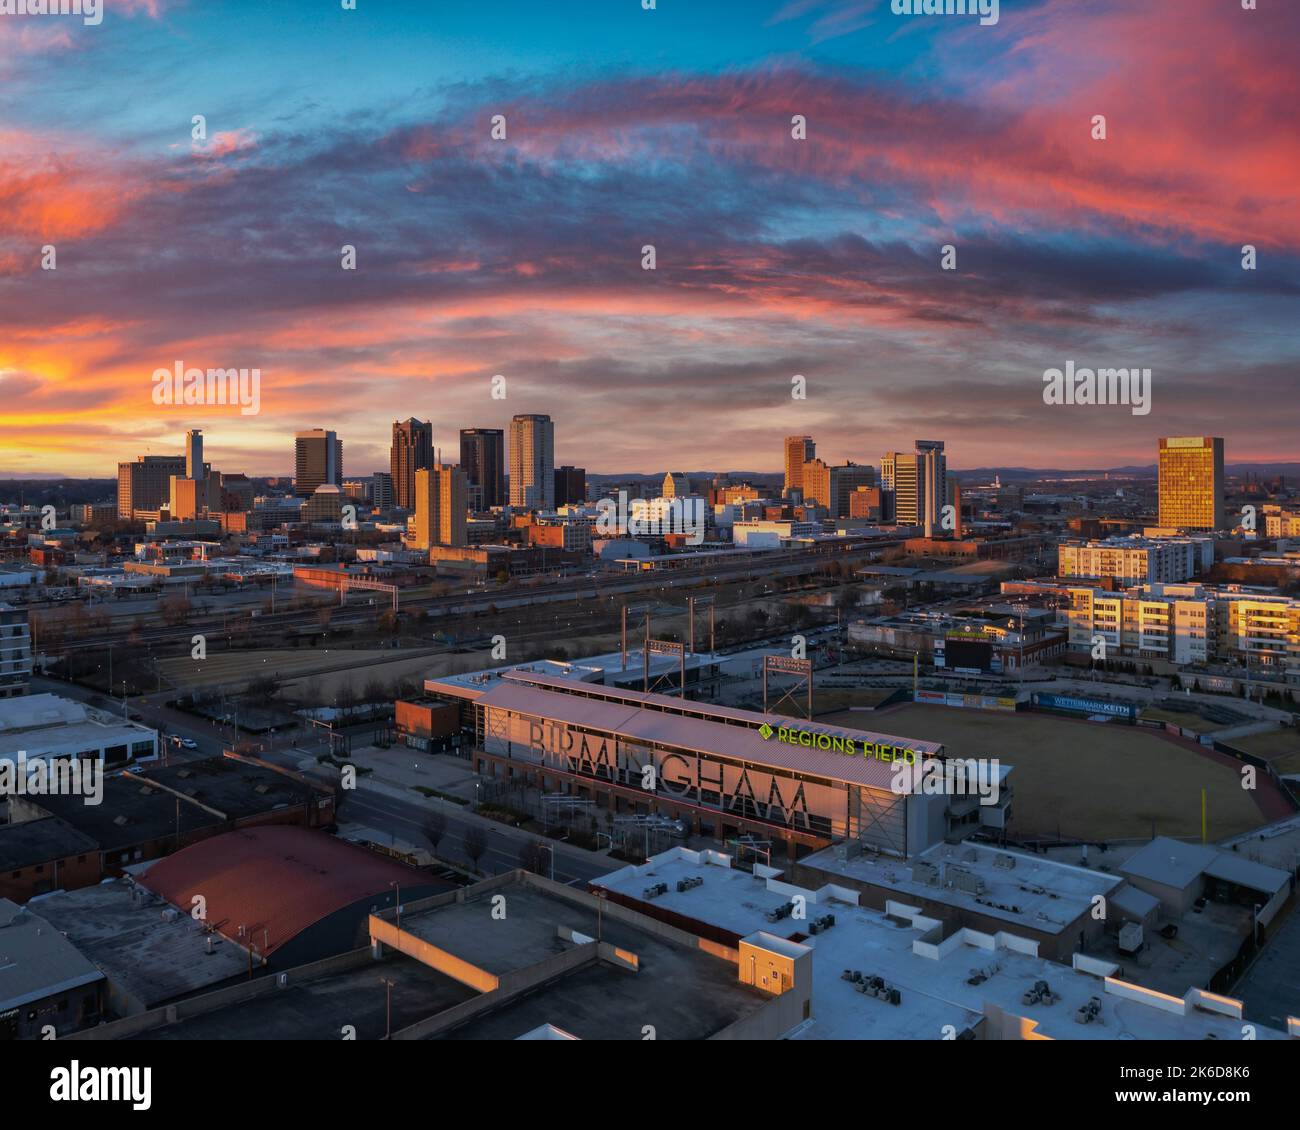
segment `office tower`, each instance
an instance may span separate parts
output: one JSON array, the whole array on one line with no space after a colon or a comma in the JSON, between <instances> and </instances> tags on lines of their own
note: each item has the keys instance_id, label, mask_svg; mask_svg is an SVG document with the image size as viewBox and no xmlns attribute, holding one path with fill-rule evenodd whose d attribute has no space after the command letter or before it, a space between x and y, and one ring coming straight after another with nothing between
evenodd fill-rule
<instances>
[{"instance_id":1,"label":"office tower","mask_svg":"<svg viewBox=\"0 0 1300 1130\"><path fill-rule=\"evenodd\" d=\"M170 481L170 487L168 508L173 520L189 521L200 517L207 509L206 479L197 479L179 476L173 476Z\"/></svg>"},{"instance_id":2,"label":"office tower","mask_svg":"<svg viewBox=\"0 0 1300 1130\"><path fill-rule=\"evenodd\" d=\"M1168 437L1159 439L1158 458L1158 520L1161 527L1212 530L1225 529L1226 523L1224 500L1224 440L1218 437Z\"/></svg>"},{"instance_id":3,"label":"office tower","mask_svg":"<svg viewBox=\"0 0 1300 1130\"><path fill-rule=\"evenodd\" d=\"M800 471L799 480L803 503L807 505L815 505L828 509L831 496L831 469L823 460L814 459L804 463Z\"/></svg>"},{"instance_id":4,"label":"office tower","mask_svg":"<svg viewBox=\"0 0 1300 1130\"><path fill-rule=\"evenodd\" d=\"M135 462L119 463L118 480L118 516L130 519L135 511L155 511L166 508L170 502L172 476L184 476L187 460L182 456L138 456Z\"/></svg>"},{"instance_id":5,"label":"office tower","mask_svg":"<svg viewBox=\"0 0 1300 1130\"><path fill-rule=\"evenodd\" d=\"M415 477L415 548L428 551L433 545L462 546L467 544L468 477L459 467L437 463L434 467L417 471Z\"/></svg>"},{"instance_id":6,"label":"office tower","mask_svg":"<svg viewBox=\"0 0 1300 1130\"><path fill-rule=\"evenodd\" d=\"M342 478L342 444L335 432L317 429L297 433L295 437L295 494L300 497L310 497L318 487L324 484L340 485Z\"/></svg>"},{"instance_id":7,"label":"office tower","mask_svg":"<svg viewBox=\"0 0 1300 1130\"><path fill-rule=\"evenodd\" d=\"M915 445L917 454L922 462L923 479L921 496L923 500L922 522L925 537L933 537L941 525L942 509L946 503L948 479L943 441L918 440Z\"/></svg>"},{"instance_id":8,"label":"office tower","mask_svg":"<svg viewBox=\"0 0 1300 1130\"><path fill-rule=\"evenodd\" d=\"M914 453L890 452L882 456L880 473L882 520L903 526L921 526L929 537L941 527L942 509L947 502L948 477L943 441L918 440Z\"/></svg>"},{"instance_id":9,"label":"office tower","mask_svg":"<svg viewBox=\"0 0 1300 1130\"><path fill-rule=\"evenodd\" d=\"M689 497L692 493L688 477L684 473L676 472L670 472L665 475L662 488L662 497L670 498L677 497Z\"/></svg>"},{"instance_id":10,"label":"office tower","mask_svg":"<svg viewBox=\"0 0 1300 1130\"><path fill-rule=\"evenodd\" d=\"M186 441L185 477L189 479L201 479L205 477L205 471L203 457L203 437L200 429L193 429L187 432Z\"/></svg>"},{"instance_id":11,"label":"office tower","mask_svg":"<svg viewBox=\"0 0 1300 1130\"><path fill-rule=\"evenodd\" d=\"M529 510L549 510L554 508L554 425L548 414L515 415L510 424L510 505L515 508Z\"/></svg>"},{"instance_id":12,"label":"office tower","mask_svg":"<svg viewBox=\"0 0 1300 1130\"><path fill-rule=\"evenodd\" d=\"M922 471L919 458L914 454L902 452L888 452L881 457L882 520L891 524L906 526L916 526L921 524L921 497L920 490Z\"/></svg>"},{"instance_id":13,"label":"office tower","mask_svg":"<svg viewBox=\"0 0 1300 1130\"><path fill-rule=\"evenodd\" d=\"M556 467L555 476L555 501L557 506L584 503L587 497L586 476L585 469L569 466Z\"/></svg>"},{"instance_id":14,"label":"office tower","mask_svg":"<svg viewBox=\"0 0 1300 1130\"><path fill-rule=\"evenodd\" d=\"M397 507L410 511L414 507L416 471L431 467L434 462L431 423L409 418L404 421L393 423L390 453L390 470Z\"/></svg>"},{"instance_id":15,"label":"office tower","mask_svg":"<svg viewBox=\"0 0 1300 1130\"><path fill-rule=\"evenodd\" d=\"M882 492L879 487L870 487L860 486L850 493L848 517L878 522L881 520Z\"/></svg>"},{"instance_id":16,"label":"office tower","mask_svg":"<svg viewBox=\"0 0 1300 1130\"><path fill-rule=\"evenodd\" d=\"M504 434L501 429L472 428L460 431L460 466L465 473L472 492L476 497L476 509L486 510L505 505L507 501L505 491L505 447Z\"/></svg>"},{"instance_id":17,"label":"office tower","mask_svg":"<svg viewBox=\"0 0 1300 1130\"><path fill-rule=\"evenodd\" d=\"M789 436L784 440L784 467L785 475L783 493L787 495L793 490L803 490L802 471L804 465L815 459L815 443L810 436Z\"/></svg>"},{"instance_id":18,"label":"office tower","mask_svg":"<svg viewBox=\"0 0 1300 1130\"><path fill-rule=\"evenodd\" d=\"M371 477L371 500L374 506L380 509L392 509L395 505L395 494L391 475L387 472L381 471L373 473Z\"/></svg>"},{"instance_id":19,"label":"office tower","mask_svg":"<svg viewBox=\"0 0 1300 1130\"><path fill-rule=\"evenodd\" d=\"M850 498L859 487L873 487L876 480L874 468L868 465L860 465L850 462L843 465L829 468L829 500L826 504L833 518L851 517Z\"/></svg>"}]
</instances>

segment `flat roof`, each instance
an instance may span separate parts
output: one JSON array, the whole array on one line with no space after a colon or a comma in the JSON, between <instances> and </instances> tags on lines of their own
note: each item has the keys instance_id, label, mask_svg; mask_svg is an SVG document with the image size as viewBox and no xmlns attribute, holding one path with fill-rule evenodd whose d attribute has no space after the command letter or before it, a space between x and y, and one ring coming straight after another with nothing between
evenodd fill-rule
<instances>
[{"instance_id":1,"label":"flat roof","mask_svg":"<svg viewBox=\"0 0 1300 1130\"><path fill-rule=\"evenodd\" d=\"M393 953L380 962L370 961L328 976L303 981L290 974L289 983L277 991L183 1019L177 1023L151 1028L127 1039L142 1040L339 1040L350 1026L358 1040L379 1040L385 1036L389 995L381 979L391 981L392 1031L396 1031L477 997L476 991L418 962Z\"/></svg>"},{"instance_id":2,"label":"flat roof","mask_svg":"<svg viewBox=\"0 0 1300 1130\"><path fill-rule=\"evenodd\" d=\"M264 813L280 807L303 805L322 791L283 772L231 757L216 756L174 765L152 765L146 768L132 769L126 776L148 783L156 783L221 812L233 819Z\"/></svg>"},{"instance_id":3,"label":"flat roof","mask_svg":"<svg viewBox=\"0 0 1300 1130\"><path fill-rule=\"evenodd\" d=\"M98 853L98 846L96 842L68 823L53 816L32 820L0 825L0 871L12 871L76 855ZM77 797L62 798L82 806L83 800Z\"/></svg>"},{"instance_id":4,"label":"flat roof","mask_svg":"<svg viewBox=\"0 0 1300 1130\"><path fill-rule=\"evenodd\" d=\"M740 983L735 965L701 950L671 942L605 914L599 924L595 907L555 896L526 883L517 882L461 903L430 910L420 923L421 933L436 945L479 966L506 971L526 968L574 946L558 934L561 927L637 954L639 970L635 974L604 962L593 962L438 1035L439 1040L512 1040L548 1023L582 1040L642 1040L644 1025L654 1026L657 1039L686 1040L705 1039L766 1004L768 995ZM503 919L492 919L492 896L504 895L509 914ZM410 916L403 915L403 929L410 927Z\"/></svg>"},{"instance_id":5,"label":"flat roof","mask_svg":"<svg viewBox=\"0 0 1300 1130\"><path fill-rule=\"evenodd\" d=\"M940 901L1042 933L1058 934L1092 908L1094 896L1107 893L1124 883L1122 876L1099 872L1036 855L1000 849L968 841L958 844L938 843L905 862L895 858L864 854L845 860L837 859L836 848L826 849L804 858L800 864L826 873L828 883L842 876L898 892L904 900L908 897ZM948 885L957 871L965 872L983 882L984 890L980 895ZM940 869L945 886L930 884L920 872L928 868Z\"/></svg>"},{"instance_id":6,"label":"flat roof","mask_svg":"<svg viewBox=\"0 0 1300 1130\"><path fill-rule=\"evenodd\" d=\"M168 905L126 880L117 879L69 892L61 891L35 898L28 904L100 968L112 984L147 1007L157 1006L247 973L247 953L218 935L213 940L213 953L208 954L205 928L187 913L164 914Z\"/></svg>"},{"instance_id":7,"label":"flat roof","mask_svg":"<svg viewBox=\"0 0 1300 1130\"><path fill-rule=\"evenodd\" d=\"M1164 837L1158 837L1133 854L1118 869L1125 876L1142 878L1162 885L1183 889L1191 885L1215 859L1217 850L1207 845L1188 843Z\"/></svg>"},{"instance_id":8,"label":"flat roof","mask_svg":"<svg viewBox=\"0 0 1300 1130\"><path fill-rule=\"evenodd\" d=\"M174 796L132 775L104 776L102 804L89 806L78 796L52 794L29 798L31 802L88 836L98 850L110 852L138 844L179 836L184 837L198 830L221 825L223 819L195 804L183 804L178 807Z\"/></svg>"},{"instance_id":9,"label":"flat roof","mask_svg":"<svg viewBox=\"0 0 1300 1130\"><path fill-rule=\"evenodd\" d=\"M760 713L686 702L674 698L632 692L586 695L560 680L540 681L535 685L516 683L509 678L476 699L483 706L562 722L571 725L614 732L639 742L654 743L754 764L889 791L894 778L892 762L869 756L851 755L763 738L758 728L769 721L773 730L781 728L914 750L923 755L935 755L943 749L940 744L779 717L769 719Z\"/></svg>"},{"instance_id":10,"label":"flat roof","mask_svg":"<svg viewBox=\"0 0 1300 1130\"><path fill-rule=\"evenodd\" d=\"M11 1009L102 980L104 975L73 944L51 927L50 923L31 910L0 897L0 1011Z\"/></svg>"},{"instance_id":11,"label":"flat roof","mask_svg":"<svg viewBox=\"0 0 1300 1130\"><path fill-rule=\"evenodd\" d=\"M787 902L798 887L733 869L728 855L675 848L642 865L626 867L592 882L638 903L649 915L661 910L744 938L761 930L812 948L812 1018L792 1038L805 1039L939 1040L948 1024L959 1032L977 1023L990 1005L1037 1024L1037 1033L1055 1039L1241 1039L1241 1021L1101 974L1114 967L1100 962L1096 974L1038 957L1035 943L1003 932L993 936L965 928L943 934L944 924L921 916L903 900L891 904L891 915L854 904L856 893L843 888L808 891L807 920L767 921L767 912ZM845 970L881 977L902 994L897 1006L858 991L842 977ZM1024 1004L1023 995L1045 980L1058 998L1054 1003ZM1076 1014L1095 997L1101 1010L1093 1023L1076 1023ZM832 913L835 925L812 936L812 920ZM702 876L703 884L679 893L677 880ZM665 882L668 891L647 902L645 887ZM1286 1039L1283 1032L1259 1026L1257 1039Z\"/></svg>"}]
</instances>

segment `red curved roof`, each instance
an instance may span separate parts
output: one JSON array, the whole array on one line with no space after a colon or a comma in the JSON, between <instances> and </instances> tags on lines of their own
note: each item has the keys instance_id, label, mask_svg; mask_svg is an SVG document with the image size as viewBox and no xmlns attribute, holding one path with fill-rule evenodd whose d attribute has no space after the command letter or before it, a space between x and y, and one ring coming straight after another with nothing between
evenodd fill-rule
<instances>
[{"instance_id":1,"label":"red curved roof","mask_svg":"<svg viewBox=\"0 0 1300 1130\"><path fill-rule=\"evenodd\" d=\"M269 955L300 932L338 910L367 897L379 899L391 893L390 882L410 886L434 883L429 876L320 832L294 826L272 825L234 831L203 840L157 862L140 877L141 885L188 913L196 895L206 899L206 921L224 936L237 941L251 940L259 954Z\"/></svg>"}]
</instances>

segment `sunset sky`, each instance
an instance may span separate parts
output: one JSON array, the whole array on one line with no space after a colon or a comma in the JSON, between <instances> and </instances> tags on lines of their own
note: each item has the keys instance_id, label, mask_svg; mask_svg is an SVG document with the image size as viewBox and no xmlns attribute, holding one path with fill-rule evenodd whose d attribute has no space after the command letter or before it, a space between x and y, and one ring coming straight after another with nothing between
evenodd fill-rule
<instances>
[{"instance_id":1,"label":"sunset sky","mask_svg":"<svg viewBox=\"0 0 1300 1130\"><path fill-rule=\"evenodd\" d=\"M456 457L460 427L504 427L512 413L549 412L556 421L556 459L597 473L780 468L782 436L809 432L827 460L868 462L919 437L947 440L951 466L1092 467L1154 462L1158 435L1225 435L1229 462L1300 460L1300 76L1300 2L1265 0L1251 13L1234 0L1003 0L996 27L969 17L897 17L886 0L662 0L648 13L638 0L360 0L352 12L332 0L107 0L101 27L67 17L0 16L0 475L114 475L117 460L180 451L186 427L203 427L209 460L221 470L289 474L294 431L315 426L339 431L347 477L387 468L390 422L412 415L433 420L435 443ZM174 365L261 368L261 414L154 406L151 373ZM1152 410L1044 405L1042 373L1066 364L1152 368ZM791 375L808 377L808 400L790 400ZM356 245L359 270L340 270L342 245ZM1258 271L1241 270L1242 244L1258 248ZM940 270L942 245L957 247L958 270ZM508 140L490 138L492 115L506 115ZM807 116L808 140L791 139L792 115ZM193 115L206 115L207 141L191 141ZM641 270L642 245L656 246L657 271ZM491 399L492 375L507 376L507 400ZM1091 139L1093 115L1106 115L1108 139ZM40 269L45 244L57 247L57 270Z\"/></svg>"}]
</instances>

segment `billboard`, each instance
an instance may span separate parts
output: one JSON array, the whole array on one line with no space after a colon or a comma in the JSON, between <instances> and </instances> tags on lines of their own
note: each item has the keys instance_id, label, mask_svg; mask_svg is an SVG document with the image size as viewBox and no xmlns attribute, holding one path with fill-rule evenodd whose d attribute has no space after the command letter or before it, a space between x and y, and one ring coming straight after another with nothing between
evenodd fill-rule
<instances>
[{"instance_id":1,"label":"billboard","mask_svg":"<svg viewBox=\"0 0 1300 1130\"><path fill-rule=\"evenodd\" d=\"M1031 704L1039 709L1056 710L1087 715L1103 715L1123 720L1131 723L1136 721L1140 709L1135 704L1094 698L1038 692L1031 696Z\"/></svg>"}]
</instances>

